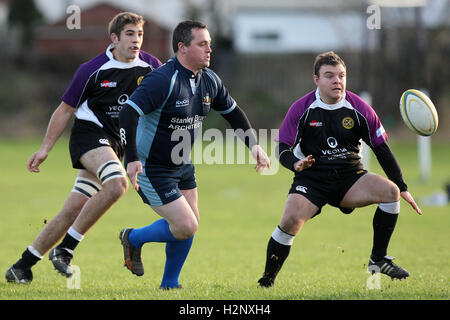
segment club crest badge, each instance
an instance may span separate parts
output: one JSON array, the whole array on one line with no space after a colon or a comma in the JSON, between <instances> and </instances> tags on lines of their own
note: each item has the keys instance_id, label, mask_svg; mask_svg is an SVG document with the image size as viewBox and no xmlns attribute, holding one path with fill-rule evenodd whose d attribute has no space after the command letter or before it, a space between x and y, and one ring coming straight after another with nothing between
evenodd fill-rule
<instances>
[{"instance_id":1,"label":"club crest badge","mask_svg":"<svg viewBox=\"0 0 450 320\"><path fill-rule=\"evenodd\" d=\"M342 124L345 129L352 129L354 126L354 120L350 117L346 117L342 120Z\"/></svg>"}]
</instances>

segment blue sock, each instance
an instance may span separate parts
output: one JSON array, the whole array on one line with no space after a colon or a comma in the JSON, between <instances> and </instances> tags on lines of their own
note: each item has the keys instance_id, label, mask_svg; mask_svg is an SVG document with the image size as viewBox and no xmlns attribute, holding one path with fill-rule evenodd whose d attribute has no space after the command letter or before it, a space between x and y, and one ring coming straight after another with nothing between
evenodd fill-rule
<instances>
[{"instance_id":1,"label":"blue sock","mask_svg":"<svg viewBox=\"0 0 450 320\"><path fill-rule=\"evenodd\" d=\"M168 222L164 219L156 220L153 224L137 229L133 229L129 234L128 239L131 244L136 247L141 248L144 243L151 242L168 242L177 241L172 234L169 228Z\"/></svg>"},{"instance_id":2,"label":"blue sock","mask_svg":"<svg viewBox=\"0 0 450 320\"><path fill-rule=\"evenodd\" d=\"M180 240L172 242L167 242L166 247L166 261L164 273L161 285L161 288L166 289L178 287L179 285L178 279L182 268L189 252L193 241L193 235L191 238L184 240Z\"/></svg>"}]
</instances>

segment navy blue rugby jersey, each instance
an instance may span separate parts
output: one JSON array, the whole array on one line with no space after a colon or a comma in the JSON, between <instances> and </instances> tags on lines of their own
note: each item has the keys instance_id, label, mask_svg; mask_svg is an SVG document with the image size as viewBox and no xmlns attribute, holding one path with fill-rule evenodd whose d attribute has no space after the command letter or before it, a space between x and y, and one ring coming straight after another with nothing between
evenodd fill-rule
<instances>
[{"instance_id":1,"label":"navy blue rugby jersey","mask_svg":"<svg viewBox=\"0 0 450 320\"><path fill-rule=\"evenodd\" d=\"M62 97L62 101L77 109L75 115L77 119L90 121L102 128L110 135L120 141L119 130L119 114L124 104L137 87L147 73L161 66L161 62L156 58L142 50L133 62L122 62L115 60L111 51L114 45L110 44L104 53L103 53L81 65L76 72L68 88Z\"/></svg>"},{"instance_id":2,"label":"navy blue rugby jersey","mask_svg":"<svg viewBox=\"0 0 450 320\"><path fill-rule=\"evenodd\" d=\"M211 70L207 68L200 70L196 78L193 72L182 66L175 56L162 66L149 74L144 78L141 84L126 102L140 114L136 135L136 143L139 160L145 165L177 166L181 163L174 163L171 157L172 149L183 140L179 137L172 141L172 135L174 131L179 130L185 131L189 134L190 146L192 146L197 132L211 108L222 114L226 114L234 110L237 105L218 76Z\"/></svg>"}]
</instances>

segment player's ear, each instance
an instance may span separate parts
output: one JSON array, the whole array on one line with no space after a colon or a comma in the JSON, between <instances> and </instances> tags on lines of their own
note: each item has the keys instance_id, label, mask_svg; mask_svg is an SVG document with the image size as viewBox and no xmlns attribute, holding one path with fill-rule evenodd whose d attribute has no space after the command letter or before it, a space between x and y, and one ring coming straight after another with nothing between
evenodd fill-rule
<instances>
[{"instance_id":1,"label":"player's ear","mask_svg":"<svg viewBox=\"0 0 450 320\"><path fill-rule=\"evenodd\" d=\"M178 42L178 51L184 53L184 50L185 46L183 42Z\"/></svg>"},{"instance_id":2,"label":"player's ear","mask_svg":"<svg viewBox=\"0 0 450 320\"><path fill-rule=\"evenodd\" d=\"M118 43L120 39L119 38L115 33L111 33L110 35L110 39L112 43L116 44Z\"/></svg>"},{"instance_id":3,"label":"player's ear","mask_svg":"<svg viewBox=\"0 0 450 320\"><path fill-rule=\"evenodd\" d=\"M319 77L315 74L313 76L313 80L316 86L318 86Z\"/></svg>"}]
</instances>

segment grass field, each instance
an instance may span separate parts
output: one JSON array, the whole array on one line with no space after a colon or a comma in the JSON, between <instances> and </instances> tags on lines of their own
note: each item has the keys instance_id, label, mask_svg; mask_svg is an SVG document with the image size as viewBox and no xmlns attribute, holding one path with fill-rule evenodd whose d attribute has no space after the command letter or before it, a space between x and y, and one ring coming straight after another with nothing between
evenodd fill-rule
<instances>
[{"instance_id":1,"label":"grass field","mask_svg":"<svg viewBox=\"0 0 450 320\"><path fill-rule=\"evenodd\" d=\"M422 206L423 216L419 216L402 201L402 210L388 253L398 258L396 262L410 271L411 277L404 281L392 281L382 275L379 289L369 289L366 284L369 276L366 270L372 239L372 219L375 206L359 209L351 215L347 216L328 206L323 209L322 214L307 223L295 241L290 255L273 288L263 289L257 287L257 281L263 271L267 241L280 218L291 177L288 171L281 168L278 174L270 176L256 175L250 165L197 165L196 169L199 188L200 226L181 276L182 290L162 291L158 289L164 266L164 244L147 244L142 251L146 274L142 277L133 276L123 267L122 250L117 234L123 227L138 227L146 225L157 219L156 214L143 204L137 194L131 189L90 231L77 249L73 264L80 267L81 289L69 289L65 278L55 272L47 256L33 268L34 280L30 286L18 285L0 281L0 300L35 299L127 300L132 299L159 300L244 300L379 299L384 300L449 299L450 253L449 246L450 206L440 207ZM67 141L63 139L56 146L42 167L40 174L31 174L25 169L28 158L39 146L40 141L0 141L2 155L0 159L1 175L0 269L2 275L34 239L46 222L59 211L74 182L74 173L69 164ZM440 189L450 177L450 144L433 143L433 167L431 182L420 184L415 143L401 144L391 142L392 148L402 166L411 193L418 199ZM373 157L372 171L382 172Z\"/></svg>"}]
</instances>

